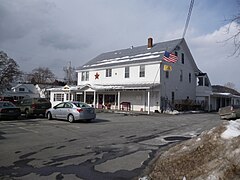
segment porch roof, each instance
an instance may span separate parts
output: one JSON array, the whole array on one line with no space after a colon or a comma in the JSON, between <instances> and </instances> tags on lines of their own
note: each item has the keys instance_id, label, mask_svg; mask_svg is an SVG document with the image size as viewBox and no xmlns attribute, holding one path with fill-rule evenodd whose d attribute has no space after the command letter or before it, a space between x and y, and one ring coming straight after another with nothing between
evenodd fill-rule
<instances>
[{"instance_id":1,"label":"porch roof","mask_svg":"<svg viewBox=\"0 0 240 180\"><path fill-rule=\"evenodd\" d=\"M123 84L105 85L96 84L92 85L90 84L75 86L67 86L56 88L52 88L48 89L48 91L57 92L65 92L63 91L70 92L68 91L82 92L86 90L92 89L94 91L109 91L114 90L112 91L121 90L121 91L128 90L148 90L155 87L159 86L159 83L154 83L156 84L151 83L147 84L145 83L143 84Z\"/></svg>"},{"instance_id":2,"label":"porch roof","mask_svg":"<svg viewBox=\"0 0 240 180\"><path fill-rule=\"evenodd\" d=\"M236 98L240 98L240 96L229 93L225 93L213 92L212 95L214 97L223 97Z\"/></svg>"},{"instance_id":3,"label":"porch roof","mask_svg":"<svg viewBox=\"0 0 240 180\"><path fill-rule=\"evenodd\" d=\"M96 85L90 86L95 90L147 90L155 87L159 85L159 83L154 84L152 83L148 83L150 84L143 83L145 84L124 84L108 85Z\"/></svg>"}]
</instances>

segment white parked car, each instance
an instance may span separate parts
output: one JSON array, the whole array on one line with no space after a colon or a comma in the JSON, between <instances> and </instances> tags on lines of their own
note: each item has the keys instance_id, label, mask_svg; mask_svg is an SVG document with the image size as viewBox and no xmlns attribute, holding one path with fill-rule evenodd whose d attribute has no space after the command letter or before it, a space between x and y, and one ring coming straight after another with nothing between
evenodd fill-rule
<instances>
[{"instance_id":1,"label":"white parked car","mask_svg":"<svg viewBox=\"0 0 240 180\"><path fill-rule=\"evenodd\" d=\"M58 104L52 108L46 110L46 116L49 120L52 119L62 119L67 120L72 123L73 122L79 120L85 120L89 122L90 121L96 118L95 108L92 107L85 103L77 101L72 101L74 102L63 102Z\"/></svg>"},{"instance_id":2,"label":"white parked car","mask_svg":"<svg viewBox=\"0 0 240 180\"><path fill-rule=\"evenodd\" d=\"M240 118L240 105L233 105L229 106L223 107L219 109L219 114L222 120L223 119L235 119Z\"/></svg>"}]
</instances>

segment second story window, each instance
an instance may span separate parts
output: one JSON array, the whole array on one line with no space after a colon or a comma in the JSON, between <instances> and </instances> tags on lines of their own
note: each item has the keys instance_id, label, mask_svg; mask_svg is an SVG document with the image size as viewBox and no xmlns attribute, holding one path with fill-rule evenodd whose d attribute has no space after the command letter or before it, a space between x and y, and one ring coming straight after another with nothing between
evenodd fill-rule
<instances>
[{"instance_id":1,"label":"second story window","mask_svg":"<svg viewBox=\"0 0 240 180\"><path fill-rule=\"evenodd\" d=\"M180 70L180 80L182 83L183 79L183 72L184 71Z\"/></svg>"},{"instance_id":2,"label":"second story window","mask_svg":"<svg viewBox=\"0 0 240 180\"><path fill-rule=\"evenodd\" d=\"M129 67L125 67L125 78L129 78L130 70L130 68Z\"/></svg>"},{"instance_id":3,"label":"second story window","mask_svg":"<svg viewBox=\"0 0 240 180\"><path fill-rule=\"evenodd\" d=\"M208 78L205 77L205 86L209 87L209 82Z\"/></svg>"},{"instance_id":4,"label":"second story window","mask_svg":"<svg viewBox=\"0 0 240 180\"><path fill-rule=\"evenodd\" d=\"M192 76L190 72L189 74L189 82L190 84L192 80Z\"/></svg>"},{"instance_id":5,"label":"second story window","mask_svg":"<svg viewBox=\"0 0 240 180\"><path fill-rule=\"evenodd\" d=\"M83 73L82 71L81 81L89 81L89 72L88 71L84 71Z\"/></svg>"},{"instance_id":6,"label":"second story window","mask_svg":"<svg viewBox=\"0 0 240 180\"><path fill-rule=\"evenodd\" d=\"M184 54L182 52L181 57L182 64L184 64L184 59L185 61Z\"/></svg>"},{"instance_id":7,"label":"second story window","mask_svg":"<svg viewBox=\"0 0 240 180\"><path fill-rule=\"evenodd\" d=\"M168 80L169 77L169 71L165 71L165 75Z\"/></svg>"},{"instance_id":8,"label":"second story window","mask_svg":"<svg viewBox=\"0 0 240 180\"><path fill-rule=\"evenodd\" d=\"M111 77L112 75L112 69L106 69L106 77Z\"/></svg>"},{"instance_id":9,"label":"second story window","mask_svg":"<svg viewBox=\"0 0 240 180\"><path fill-rule=\"evenodd\" d=\"M175 51L175 56L179 57L178 56L178 52L176 51Z\"/></svg>"},{"instance_id":10,"label":"second story window","mask_svg":"<svg viewBox=\"0 0 240 180\"><path fill-rule=\"evenodd\" d=\"M198 77L198 86L203 86L203 77Z\"/></svg>"},{"instance_id":11,"label":"second story window","mask_svg":"<svg viewBox=\"0 0 240 180\"><path fill-rule=\"evenodd\" d=\"M145 77L145 65L141 65L140 68L139 78L140 77Z\"/></svg>"}]
</instances>

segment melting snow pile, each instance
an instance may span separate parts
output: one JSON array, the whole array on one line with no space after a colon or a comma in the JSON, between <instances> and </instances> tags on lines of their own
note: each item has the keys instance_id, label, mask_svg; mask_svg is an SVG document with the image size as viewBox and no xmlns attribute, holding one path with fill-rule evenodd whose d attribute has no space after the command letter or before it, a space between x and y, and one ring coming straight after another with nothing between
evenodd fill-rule
<instances>
[{"instance_id":1,"label":"melting snow pile","mask_svg":"<svg viewBox=\"0 0 240 180\"><path fill-rule=\"evenodd\" d=\"M240 179L240 119L235 121L225 121L219 126L214 128L209 131L205 131L199 136L190 140L186 141L171 148L167 151L160 155L160 156L152 168L152 170L147 179L177 179L181 180L186 179L186 180L201 179L216 180L220 179L229 180Z\"/></svg>"},{"instance_id":2,"label":"melting snow pile","mask_svg":"<svg viewBox=\"0 0 240 180\"><path fill-rule=\"evenodd\" d=\"M229 139L240 136L240 119L239 119L235 121L230 121L228 125L227 124L227 128L221 135L221 137L225 139Z\"/></svg>"}]
</instances>

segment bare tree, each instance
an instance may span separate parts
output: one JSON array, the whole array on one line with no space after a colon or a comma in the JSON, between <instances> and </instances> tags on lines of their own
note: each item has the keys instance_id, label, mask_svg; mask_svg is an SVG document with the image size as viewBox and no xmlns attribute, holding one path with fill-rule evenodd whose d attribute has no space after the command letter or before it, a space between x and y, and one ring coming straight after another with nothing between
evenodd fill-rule
<instances>
[{"instance_id":1,"label":"bare tree","mask_svg":"<svg viewBox=\"0 0 240 180\"><path fill-rule=\"evenodd\" d=\"M224 86L229 88L237 90L236 89L236 88L235 84L231 82L226 82L228 83L224 84Z\"/></svg>"},{"instance_id":2,"label":"bare tree","mask_svg":"<svg viewBox=\"0 0 240 180\"><path fill-rule=\"evenodd\" d=\"M239 8L239 10L235 16L229 20L227 21L230 21L229 28L228 26L227 32L229 33L231 27L233 26L235 27L232 27L237 29L236 33L234 33L231 37L226 40L229 41L233 41L234 45L233 55L235 55L240 56L240 0L237 0Z\"/></svg>"},{"instance_id":3,"label":"bare tree","mask_svg":"<svg viewBox=\"0 0 240 180\"><path fill-rule=\"evenodd\" d=\"M2 51L0 51L0 94L4 92L9 86L10 88L10 83L14 81L15 79L16 81L21 73L21 72L18 65L13 59L8 57L7 54Z\"/></svg>"},{"instance_id":4,"label":"bare tree","mask_svg":"<svg viewBox=\"0 0 240 180\"><path fill-rule=\"evenodd\" d=\"M65 77L64 79L67 83L69 85L76 85L77 83L77 74L75 68L71 66L71 62L70 60L67 67L66 65L63 69L65 73Z\"/></svg>"},{"instance_id":5,"label":"bare tree","mask_svg":"<svg viewBox=\"0 0 240 180\"><path fill-rule=\"evenodd\" d=\"M28 78L32 80L30 81L35 84L37 83L40 84L45 84L54 82L55 78L55 75L54 74L49 68L45 67L38 67L40 68L36 68L31 71L33 72L28 75Z\"/></svg>"}]
</instances>

